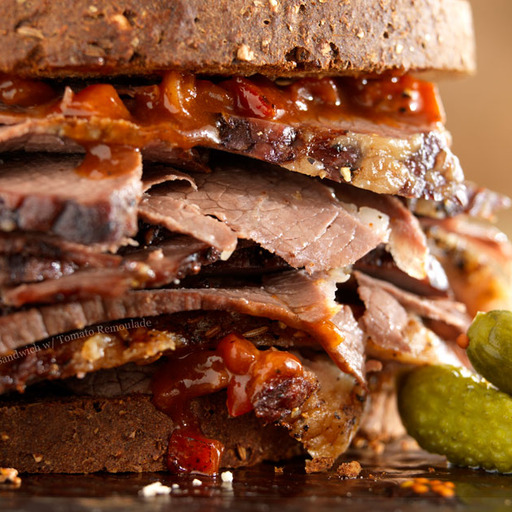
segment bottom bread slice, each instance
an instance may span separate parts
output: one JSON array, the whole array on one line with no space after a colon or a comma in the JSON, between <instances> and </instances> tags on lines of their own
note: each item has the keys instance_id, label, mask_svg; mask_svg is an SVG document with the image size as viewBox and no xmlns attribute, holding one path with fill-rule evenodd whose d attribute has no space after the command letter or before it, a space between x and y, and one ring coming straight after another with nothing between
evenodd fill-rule
<instances>
[{"instance_id":1,"label":"bottom bread slice","mask_svg":"<svg viewBox=\"0 0 512 512\"><path fill-rule=\"evenodd\" d=\"M0 402L0 467L13 467L23 473L87 473L104 471L115 472L166 471L166 455L169 437L175 426L169 417L155 408L149 395L132 394L114 398L96 397L50 397L29 401L25 398L15 401L8 399ZM226 446L221 461L221 467L230 468L255 464L264 460L283 460L302 453L298 442L292 439L284 429L272 426L262 426L252 413L233 418L228 416L225 405L226 395L221 392L194 400L192 407L199 420L204 435L222 442Z\"/></svg>"}]
</instances>

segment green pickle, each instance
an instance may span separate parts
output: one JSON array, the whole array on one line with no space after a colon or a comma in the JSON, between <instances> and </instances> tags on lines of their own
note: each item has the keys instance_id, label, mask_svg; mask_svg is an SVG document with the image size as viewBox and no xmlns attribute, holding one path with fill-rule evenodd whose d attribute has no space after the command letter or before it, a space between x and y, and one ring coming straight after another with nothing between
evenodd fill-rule
<instances>
[{"instance_id":1,"label":"green pickle","mask_svg":"<svg viewBox=\"0 0 512 512\"><path fill-rule=\"evenodd\" d=\"M497 310L486 313L478 313L472 323L468 331L469 345L467 349L467 355L476 371L501 390L512 395L512 311Z\"/></svg>"},{"instance_id":2,"label":"green pickle","mask_svg":"<svg viewBox=\"0 0 512 512\"><path fill-rule=\"evenodd\" d=\"M416 369L405 376L399 388L398 405L402 420L408 432L425 450L445 455L450 462L458 465L508 473L512 472L512 397L496 389L483 379L465 369L448 366L425 366Z\"/></svg>"}]
</instances>

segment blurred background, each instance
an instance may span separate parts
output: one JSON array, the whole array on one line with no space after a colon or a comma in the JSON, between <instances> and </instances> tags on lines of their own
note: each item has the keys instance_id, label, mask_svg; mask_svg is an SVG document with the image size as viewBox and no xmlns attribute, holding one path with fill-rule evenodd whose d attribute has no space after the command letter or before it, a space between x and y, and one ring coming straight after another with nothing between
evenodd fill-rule
<instances>
[{"instance_id":1,"label":"blurred background","mask_svg":"<svg viewBox=\"0 0 512 512\"><path fill-rule=\"evenodd\" d=\"M440 85L441 94L447 115L447 126L453 136L453 149L460 159L467 178L487 187L512 197L512 0L471 0L472 4L477 44L477 74L473 77L442 81ZM512 240L512 210L500 212L498 224Z\"/></svg>"}]
</instances>

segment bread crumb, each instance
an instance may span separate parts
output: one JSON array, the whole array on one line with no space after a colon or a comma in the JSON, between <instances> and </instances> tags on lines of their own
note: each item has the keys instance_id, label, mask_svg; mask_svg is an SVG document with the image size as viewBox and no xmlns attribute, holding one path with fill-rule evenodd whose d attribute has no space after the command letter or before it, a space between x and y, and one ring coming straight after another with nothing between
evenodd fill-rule
<instances>
[{"instance_id":1,"label":"bread crumb","mask_svg":"<svg viewBox=\"0 0 512 512\"><path fill-rule=\"evenodd\" d=\"M282 467L274 466L274 473L277 474L283 474L284 470L284 468Z\"/></svg>"},{"instance_id":2,"label":"bread crumb","mask_svg":"<svg viewBox=\"0 0 512 512\"><path fill-rule=\"evenodd\" d=\"M221 473L221 479L223 483L231 483L233 480L233 473L230 471L225 471Z\"/></svg>"},{"instance_id":3,"label":"bread crumb","mask_svg":"<svg viewBox=\"0 0 512 512\"><path fill-rule=\"evenodd\" d=\"M159 495L169 495L171 492L171 488L163 485L160 481L156 481L143 487L139 492L139 495L146 497L153 497Z\"/></svg>"},{"instance_id":4,"label":"bread crumb","mask_svg":"<svg viewBox=\"0 0 512 512\"><path fill-rule=\"evenodd\" d=\"M246 61L251 61L255 59L254 53L249 47L249 46L245 44L241 44L243 45L240 45L237 51L237 57L239 60Z\"/></svg>"},{"instance_id":5,"label":"bread crumb","mask_svg":"<svg viewBox=\"0 0 512 512\"><path fill-rule=\"evenodd\" d=\"M331 457L317 457L313 459L305 461L307 462L305 467L306 473L317 473L324 472L331 468L334 463L334 459Z\"/></svg>"},{"instance_id":6,"label":"bread crumb","mask_svg":"<svg viewBox=\"0 0 512 512\"><path fill-rule=\"evenodd\" d=\"M277 12L279 8L279 4L278 0L269 0L270 7L273 12L275 13Z\"/></svg>"},{"instance_id":7,"label":"bread crumb","mask_svg":"<svg viewBox=\"0 0 512 512\"><path fill-rule=\"evenodd\" d=\"M130 28L130 24L127 18L122 14L116 14L111 17L111 21L112 21L117 24L120 30L129 30Z\"/></svg>"},{"instance_id":8,"label":"bread crumb","mask_svg":"<svg viewBox=\"0 0 512 512\"><path fill-rule=\"evenodd\" d=\"M349 182L351 181L352 177L351 171L349 167L341 167L340 169L340 173L344 181Z\"/></svg>"},{"instance_id":9,"label":"bread crumb","mask_svg":"<svg viewBox=\"0 0 512 512\"><path fill-rule=\"evenodd\" d=\"M10 485L17 488L21 486L21 479L18 475L18 471L13 468L0 468L0 485Z\"/></svg>"},{"instance_id":10,"label":"bread crumb","mask_svg":"<svg viewBox=\"0 0 512 512\"><path fill-rule=\"evenodd\" d=\"M33 457L35 462L38 463L40 463L43 459L43 455L39 454L32 454Z\"/></svg>"},{"instance_id":11,"label":"bread crumb","mask_svg":"<svg viewBox=\"0 0 512 512\"><path fill-rule=\"evenodd\" d=\"M329 43L325 42L324 42L320 48L320 52L325 56L326 56L330 55L331 51L331 47Z\"/></svg>"},{"instance_id":12,"label":"bread crumb","mask_svg":"<svg viewBox=\"0 0 512 512\"><path fill-rule=\"evenodd\" d=\"M39 39L44 39L44 36L42 32L38 29L34 27L26 26L20 26L16 31L19 35L23 36L32 37Z\"/></svg>"},{"instance_id":13,"label":"bread crumb","mask_svg":"<svg viewBox=\"0 0 512 512\"><path fill-rule=\"evenodd\" d=\"M351 461L353 462L348 462L340 464L335 472L341 477L348 478L357 478L361 472L362 468L358 461Z\"/></svg>"}]
</instances>

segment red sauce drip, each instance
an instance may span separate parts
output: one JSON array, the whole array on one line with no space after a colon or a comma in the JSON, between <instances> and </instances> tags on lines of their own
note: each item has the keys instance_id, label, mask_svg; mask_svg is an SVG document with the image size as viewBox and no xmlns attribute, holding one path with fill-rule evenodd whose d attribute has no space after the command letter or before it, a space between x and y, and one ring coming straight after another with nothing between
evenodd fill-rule
<instances>
[{"instance_id":1,"label":"red sauce drip","mask_svg":"<svg viewBox=\"0 0 512 512\"><path fill-rule=\"evenodd\" d=\"M22 107L31 107L44 104L56 99L57 95L53 88L45 82L31 80L0 74L0 102L6 105L10 105Z\"/></svg>"},{"instance_id":2,"label":"red sauce drip","mask_svg":"<svg viewBox=\"0 0 512 512\"><path fill-rule=\"evenodd\" d=\"M167 463L170 471L212 474L218 473L223 447L218 441L205 438L201 433L196 420L189 407L191 399L227 388L227 406L230 416L238 416L253 410L255 398L274 377L302 375L303 368L298 358L289 353L272 349L260 351L251 342L240 336L231 333L220 341L215 351L211 350L192 353L182 358L170 360L155 376L153 382L153 399L156 407L165 412L179 425L172 434L169 443Z\"/></svg>"},{"instance_id":3,"label":"red sauce drip","mask_svg":"<svg viewBox=\"0 0 512 512\"><path fill-rule=\"evenodd\" d=\"M169 441L167 455L167 465L169 469L173 474L186 473L197 473L211 475L218 473L221 458L224 448L221 442L204 437L197 428L191 428L181 427L173 431Z\"/></svg>"},{"instance_id":4,"label":"red sauce drip","mask_svg":"<svg viewBox=\"0 0 512 512\"><path fill-rule=\"evenodd\" d=\"M139 150L128 146L110 145L98 143L82 143L86 149L85 158L75 171L80 176L95 180L114 178L130 172L138 165L140 161Z\"/></svg>"},{"instance_id":5,"label":"red sauce drip","mask_svg":"<svg viewBox=\"0 0 512 512\"><path fill-rule=\"evenodd\" d=\"M273 119L276 115L276 106L271 103L267 97L263 88L258 86L255 82L246 78L236 77L231 80L225 82L221 85L230 92L233 96L232 102L237 113L250 117Z\"/></svg>"}]
</instances>

